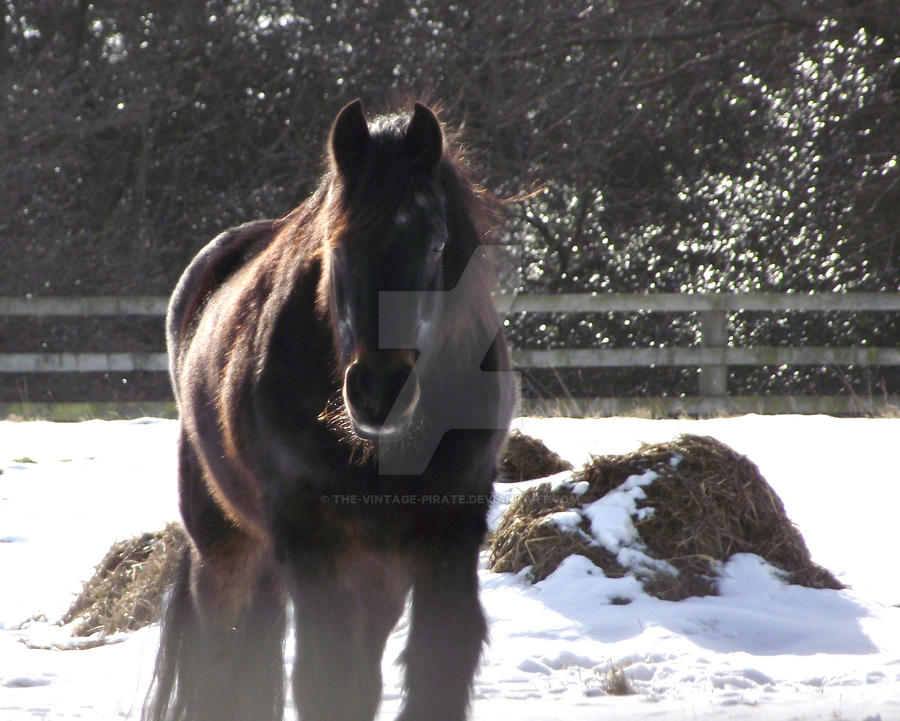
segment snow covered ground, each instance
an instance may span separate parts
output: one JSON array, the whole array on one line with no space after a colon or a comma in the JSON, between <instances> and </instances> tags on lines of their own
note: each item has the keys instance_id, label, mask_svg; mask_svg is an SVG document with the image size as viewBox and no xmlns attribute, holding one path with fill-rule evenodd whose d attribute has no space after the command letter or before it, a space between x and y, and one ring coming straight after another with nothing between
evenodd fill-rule
<instances>
[{"instance_id":1,"label":"snow covered ground","mask_svg":"<svg viewBox=\"0 0 900 721\"><path fill-rule=\"evenodd\" d=\"M818 416L743 417L711 420L573 419L520 419L516 425L580 467L590 454L630 452L641 442L667 441L684 432L712 435L752 459L781 498L816 560L852 588L846 591L814 590L782 584L756 556L735 556L719 596L672 603L651 599L626 579L609 580L582 558L572 558L541 583L532 586L519 577L482 571L482 600L490 620L491 642L475 684L474 719L573 720L593 719L739 719L900 721L900 579L896 557L900 547L900 464L897 459L900 419L840 419ZM174 489L174 421L148 420L67 424L0 422L0 720L137 718L152 666L159 629L151 628L121 636L100 648L59 650L71 642L66 629L53 625L113 541L158 528L177 516ZM407 632L402 620L390 639L384 662L385 686L380 721L393 718L400 705L400 670L395 664ZM621 668L638 693L629 697L603 695L603 677L611 667ZM628 605L610 605L610 598L626 595L636 598ZM509 503L515 491L503 489L499 501Z\"/></svg>"}]
</instances>

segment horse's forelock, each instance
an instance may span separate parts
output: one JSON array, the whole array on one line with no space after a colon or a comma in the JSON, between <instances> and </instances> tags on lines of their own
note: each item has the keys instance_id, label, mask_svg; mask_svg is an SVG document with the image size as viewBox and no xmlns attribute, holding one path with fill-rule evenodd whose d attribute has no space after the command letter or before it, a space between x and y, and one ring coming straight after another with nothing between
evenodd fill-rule
<instances>
[{"instance_id":1,"label":"horse's forelock","mask_svg":"<svg viewBox=\"0 0 900 721\"><path fill-rule=\"evenodd\" d=\"M408 157L403 141L409 118L399 115L377 116L370 121L371 143L365 157L355 168L356 177L350 177L333 167L329 167L317 191L314 218L307 217L307 229L320 235L314 246L322 261L317 306L319 312L334 327L330 304L331 282L330 271L331 255L337 247L356 242L369 242L394 221L397 212L426 176ZM471 171L455 132L442 124L444 147L440 162L432 172L444 195L447 224L451 234L446 257L446 285L451 287L464 271L479 246L497 243L493 231L500 216L500 203L471 179ZM489 309L479 307L490 294L494 278L487 269L480 269L477 284L480 288L472 308L452 320L451 337L465 331L466 317L478 325Z\"/></svg>"}]
</instances>

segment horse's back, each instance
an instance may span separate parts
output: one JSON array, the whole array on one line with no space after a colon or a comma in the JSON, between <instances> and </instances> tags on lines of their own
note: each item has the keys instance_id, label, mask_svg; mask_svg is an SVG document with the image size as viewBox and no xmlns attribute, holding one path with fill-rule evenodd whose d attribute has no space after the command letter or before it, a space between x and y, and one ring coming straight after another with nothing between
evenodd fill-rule
<instances>
[{"instance_id":1,"label":"horse's back","mask_svg":"<svg viewBox=\"0 0 900 721\"><path fill-rule=\"evenodd\" d=\"M174 375L183 341L199 311L208 297L229 277L273 237L277 229L277 221L268 219L249 222L222 232L199 251L182 274L171 297L167 312L166 331L170 368L173 372L173 382L177 383Z\"/></svg>"}]
</instances>

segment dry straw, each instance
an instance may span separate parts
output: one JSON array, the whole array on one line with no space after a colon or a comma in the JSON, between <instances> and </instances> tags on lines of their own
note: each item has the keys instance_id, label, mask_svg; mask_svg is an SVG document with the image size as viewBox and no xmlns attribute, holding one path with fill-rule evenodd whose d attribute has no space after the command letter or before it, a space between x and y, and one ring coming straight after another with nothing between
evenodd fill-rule
<instances>
[{"instance_id":1,"label":"dry straw","mask_svg":"<svg viewBox=\"0 0 900 721\"><path fill-rule=\"evenodd\" d=\"M74 635L85 636L100 632L105 635L120 631L132 631L159 620L166 589L173 579L180 558L188 543L183 530L177 524L168 524L164 530L153 533L147 533L113 545L62 619L62 623L76 622Z\"/></svg>"},{"instance_id":2,"label":"dry straw","mask_svg":"<svg viewBox=\"0 0 900 721\"><path fill-rule=\"evenodd\" d=\"M572 480L588 482L588 492L576 497L565 486L554 492L547 483L525 492L512 503L491 541L491 569L500 572L517 572L531 565L530 578L538 582L554 571L565 557L575 553L588 557L610 577L620 577L627 572L611 553L591 541L587 520L574 532L546 522L550 513L585 506L623 483L629 476L654 470L659 476L643 489L647 498L638 502L638 508L652 507L654 511L634 524L650 557L669 563L678 574L644 571L639 579L648 593L671 601L697 595L715 594L719 567L735 553L755 553L786 573L788 582L815 588L843 588L830 572L813 563L802 536L786 515L783 504L751 461L713 438L684 435L666 444L644 445L632 454L594 457Z\"/></svg>"},{"instance_id":3,"label":"dry straw","mask_svg":"<svg viewBox=\"0 0 900 721\"><path fill-rule=\"evenodd\" d=\"M517 430L513 430L509 435L500 461L500 480L504 482L515 482L545 477L563 471L572 470L573 466L547 447L543 442Z\"/></svg>"}]
</instances>

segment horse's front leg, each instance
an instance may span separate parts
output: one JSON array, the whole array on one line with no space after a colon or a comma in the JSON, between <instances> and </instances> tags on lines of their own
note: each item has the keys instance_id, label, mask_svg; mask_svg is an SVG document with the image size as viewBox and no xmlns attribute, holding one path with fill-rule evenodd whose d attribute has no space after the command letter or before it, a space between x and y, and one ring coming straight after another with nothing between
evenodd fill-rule
<instances>
[{"instance_id":1,"label":"horse's front leg","mask_svg":"<svg viewBox=\"0 0 900 721\"><path fill-rule=\"evenodd\" d=\"M183 435L179 442L179 480L183 518L193 543L183 556L162 620L162 632L153 680L142 718L149 721L282 721L284 697L283 637L286 625L283 592L268 544L237 527L213 498L194 449Z\"/></svg>"},{"instance_id":2,"label":"horse's front leg","mask_svg":"<svg viewBox=\"0 0 900 721\"><path fill-rule=\"evenodd\" d=\"M380 702L382 689L381 660L387 637L401 614L408 589L405 579L385 571L378 560L365 557L361 559L338 558L324 563L318 562L314 570L302 563L289 569L291 594L294 602L297 647L293 678L294 700L302 721L372 721Z\"/></svg>"},{"instance_id":3,"label":"horse's front leg","mask_svg":"<svg viewBox=\"0 0 900 721\"><path fill-rule=\"evenodd\" d=\"M466 717L472 681L487 633L486 621L479 601L477 572L478 542L474 539L463 547L432 551L419 556L413 574L413 596L410 634L404 656L406 668L405 684L407 690L406 703L397 721L461 721Z\"/></svg>"}]
</instances>

